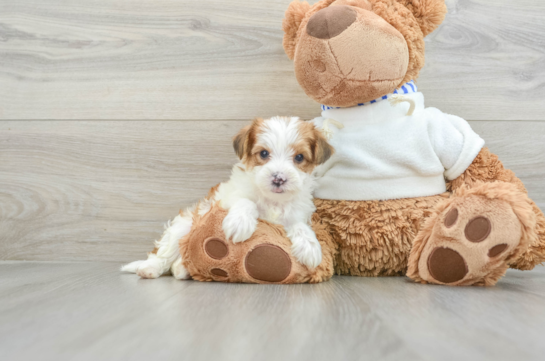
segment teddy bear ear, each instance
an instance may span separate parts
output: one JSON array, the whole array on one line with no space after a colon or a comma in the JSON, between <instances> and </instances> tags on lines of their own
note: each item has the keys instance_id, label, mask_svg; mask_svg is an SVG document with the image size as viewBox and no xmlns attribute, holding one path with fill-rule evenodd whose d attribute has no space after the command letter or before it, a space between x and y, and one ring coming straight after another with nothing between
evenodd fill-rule
<instances>
[{"instance_id":1,"label":"teddy bear ear","mask_svg":"<svg viewBox=\"0 0 545 361\"><path fill-rule=\"evenodd\" d=\"M288 8L286 11L282 26L283 26L284 33L283 46L286 53L291 60L293 60L295 52L297 32L302 21L308 11L310 10L311 6L308 2L300 2L299 0L295 0L289 4Z\"/></svg>"},{"instance_id":2,"label":"teddy bear ear","mask_svg":"<svg viewBox=\"0 0 545 361\"><path fill-rule=\"evenodd\" d=\"M426 36L435 30L443 21L447 12L447 8L444 0L399 0L399 2L406 6L413 14L418 22L424 36Z\"/></svg>"}]
</instances>

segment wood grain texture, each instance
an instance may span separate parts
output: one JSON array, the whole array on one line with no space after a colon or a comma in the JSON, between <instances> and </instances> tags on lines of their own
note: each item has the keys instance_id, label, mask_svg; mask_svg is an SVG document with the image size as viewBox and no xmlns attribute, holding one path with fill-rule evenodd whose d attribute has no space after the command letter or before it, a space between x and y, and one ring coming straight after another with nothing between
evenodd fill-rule
<instances>
[{"instance_id":1,"label":"wood grain texture","mask_svg":"<svg viewBox=\"0 0 545 361\"><path fill-rule=\"evenodd\" d=\"M545 2L538 0L511 1L507 0L446 0L449 12L441 27L426 39L427 54L426 65L421 73L418 84L426 98L427 106L435 106L445 112L457 115L469 120L545 120L545 108L545 58Z\"/></svg>"},{"instance_id":2,"label":"wood grain texture","mask_svg":"<svg viewBox=\"0 0 545 361\"><path fill-rule=\"evenodd\" d=\"M13 361L157 360L223 360L244 361L295 360L299 361L364 360L494 360L542 360L545 349L543 338L545 331L545 270L540 268L530 272L510 271L494 288L446 287L414 284L405 278L378 278L334 277L331 281L316 285L249 285L178 281L171 277L143 281L133 274L120 274L116 263L62 263L0 262L0 359Z\"/></svg>"},{"instance_id":3,"label":"wood grain texture","mask_svg":"<svg viewBox=\"0 0 545 361\"><path fill-rule=\"evenodd\" d=\"M4 0L0 4L0 119L240 119L289 113L311 119L318 114L318 105L306 97L295 80L292 65L283 52L281 22L289 0L200 0L134 0L130 1ZM443 26L427 38L427 65L420 77L419 86L427 97L428 104L470 120L543 120L545 112L545 21L545 2L538 0L447 0L449 13Z\"/></svg>"},{"instance_id":4,"label":"wood grain texture","mask_svg":"<svg viewBox=\"0 0 545 361\"><path fill-rule=\"evenodd\" d=\"M179 209L190 205L205 195L210 187L228 178L231 166L236 161L230 139L245 123L240 121L2 121L0 125L0 259L31 260L63 260L130 261L143 258L152 247L152 241L160 236L163 224L176 215ZM531 197L545 210L545 122L506 122L471 122L472 127L486 140L488 145L525 183Z\"/></svg>"},{"instance_id":5,"label":"wood grain texture","mask_svg":"<svg viewBox=\"0 0 545 361\"><path fill-rule=\"evenodd\" d=\"M149 250L152 241L161 234L162 224L176 215L180 209L189 206L205 195L212 186L229 177L231 167L236 160L231 144L231 138L245 122L102 121L6 121L0 123L0 186L1 228L0 253L2 259L36 259L75 260L95 259L98 252L104 260L116 260L130 248L137 246L140 255Z\"/></svg>"}]
</instances>

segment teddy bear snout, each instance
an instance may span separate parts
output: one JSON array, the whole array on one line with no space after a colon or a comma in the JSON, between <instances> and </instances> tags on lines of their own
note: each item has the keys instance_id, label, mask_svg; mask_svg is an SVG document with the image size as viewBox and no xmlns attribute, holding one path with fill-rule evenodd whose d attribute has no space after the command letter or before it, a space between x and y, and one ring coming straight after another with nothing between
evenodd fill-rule
<instances>
[{"instance_id":1,"label":"teddy bear snout","mask_svg":"<svg viewBox=\"0 0 545 361\"><path fill-rule=\"evenodd\" d=\"M311 16L306 27L308 35L320 39L330 39L339 35L347 29L352 24L356 21L357 13L352 7L343 5L332 6L322 9Z\"/></svg>"}]
</instances>

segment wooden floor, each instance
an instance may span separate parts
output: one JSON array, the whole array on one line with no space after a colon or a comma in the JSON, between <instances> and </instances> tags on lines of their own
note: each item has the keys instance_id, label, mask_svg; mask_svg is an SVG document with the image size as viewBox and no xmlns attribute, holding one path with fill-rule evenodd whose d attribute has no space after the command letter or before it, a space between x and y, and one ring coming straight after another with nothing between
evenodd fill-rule
<instances>
[{"instance_id":1,"label":"wooden floor","mask_svg":"<svg viewBox=\"0 0 545 361\"><path fill-rule=\"evenodd\" d=\"M180 281L168 276L155 280L143 280L134 275L118 273L118 263L61 263L4 261L0 265L0 360L7 360L227 360L328 360L543 360L545 353L545 268L528 272L512 271L494 288L456 288L413 284L405 278L376 278L334 277L332 281L316 285L246 285Z\"/></svg>"},{"instance_id":2,"label":"wooden floor","mask_svg":"<svg viewBox=\"0 0 545 361\"><path fill-rule=\"evenodd\" d=\"M143 258L162 231L162 224L227 177L235 159L230 139L250 118L292 114L307 119L319 116L319 105L306 96L295 79L292 63L283 52L281 22L290 0L130 0L2 0L0 10L0 361L25 360L171 360L298 360L348 361L353 360L545 360L545 270L511 273L492 289L432 287L413 284L402 278L379 279L339 277L320 285L271 286L211 284L177 281L169 276L151 281L117 272L120 263ZM426 38L426 66L417 82L429 105L464 118L503 162L519 176L542 211L545 205L545 0L446 0L449 12L442 26Z\"/></svg>"}]
</instances>

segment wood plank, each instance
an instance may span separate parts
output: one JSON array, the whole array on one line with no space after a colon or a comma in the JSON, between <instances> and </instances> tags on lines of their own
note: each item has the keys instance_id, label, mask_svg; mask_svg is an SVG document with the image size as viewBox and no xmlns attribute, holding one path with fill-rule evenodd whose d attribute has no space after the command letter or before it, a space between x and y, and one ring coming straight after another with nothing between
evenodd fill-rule
<instances>
[{"instance_id":1,"label":"wood plank","mask_svg":"<svg viewBox=\"0 0 545 361\"><path fill-rule=\"evenodd\" d=\"M246 123L239 121L1 121L0 126L0 259L31 260L88 260L129 261L141 258L151 249L151 242L162 234L162 225L177 214L179 209L188 206L206 194L210 187L228 178L231 166L236 161L229 138ZM473 128L484 137L489 147L525 182L531 197L545 210L545 122L505 122L471 122Z\"/></svg>"},{"instance_id":2,"label":"wood plank","mask_svg":"<svg viewBox=\"0 0 545 361\"><path fill-rule=\"evenodd\" d=\"M0 254L2 259L76 260L94 259L99 252L101 259L116 260L137 244L140 256L162 232L162 224L176 215L181 208L191 205L207 193L210 187L229 177L230 170L236 159L231 144L231 135L240 129L245 122L111 121L11 121L0 122L0 185L1 228Z\"/></svg>"},{"instance_id":3,"label":"wood plank","mask_svg":"<svg viewBox=\"0 0 545 361\"><path fill-rule=\"evenodd\" d=\"M545 24L542 20L545 15L545 2L537 0L523 0L514 2L507 0L446 0L449 11L445 21L440 28L426 39L427 54L425 66L420 76L419 87L426 96L427 106L437 107L445 112L457 115L469 120L544 120L545 104L542 100L545 95L545 52L543 46L545 42Z\"/></svg>"},{"instance_id":4,"label":"wood plank","mask_svg":"<svg viewBox=\"0 0 545 361\"><path fill-rule=\"evenodd\" d=\"M414 284L404 277L380 278L334 277L331 281L316 285L249 285L179 281L167 276L152 280L141 280L136 275L119 273L117 263L70 263L0 262L0 357L4 360L140 360L298 360L302 361L361 360L542 360L544 351L545 313L542 306L545 293L545 271L542 267L531 272L509 271L496 287L486 289L474 287L456 288Z\"/></svg>"},{"instance_id":5,"label":"wood plank","mask_svg":"<svg viewBox=\"0 0 545 361\"><path fill-rule=\"evenodd\" d=\"M306 97L295 80L292 64L283 53L281 23L285 9L291 0L272 0L264 2L249 0L202 0L197 2L186 0L82 1L50 0L10 0L0 3L0 119L242 119L280 114L295 114L309 119L317 115L319 106ZM545 59L542 45L545 41L545 2L534 0L511 1L507 0L448 0L449 14L443 26L427 39L427 65L420 78L419 85L430 105L471 120L543 120L545 109Z\"/></svg>"}]
</instances>

